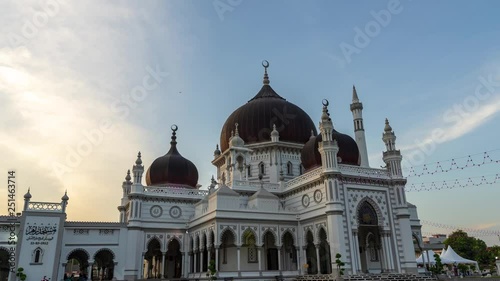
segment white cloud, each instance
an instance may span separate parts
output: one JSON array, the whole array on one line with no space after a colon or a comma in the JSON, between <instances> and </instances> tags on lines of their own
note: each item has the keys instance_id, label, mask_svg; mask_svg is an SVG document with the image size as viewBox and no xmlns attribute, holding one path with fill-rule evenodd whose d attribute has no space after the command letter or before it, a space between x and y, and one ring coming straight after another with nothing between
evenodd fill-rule
<instances>
[{"instance_id":1,"label":"white cloud","mask_svg":"<svg viewBox=\"0 0 500 281\"><path fill-rule=\"evenodd\" d=\"M72 2L59 0L59 10L27 38L22 32L23 24L32 20L34 14L43 10L44 5L55 0L41 1L0 3L3 16L0 21L6 33L20 36L22 44L12 45L8 36L0 39L0 100L2 107L0 129L0 148L8 161L0 162L0 171L15 168L18 172L18 211L22 196L30 185L34 201L58 201L66 188L70 197L69 220L116 220L119 214L116 210L121 194L121 184L127 169L132 166L138 150L148 153L144 140L151 137L150 133L136 124L137 110L141 110L141 104L125 118L118 118L117 113L110 109L112 102L130 93L131 89L142 82L142 78L147 74L145 67L149 65L153 69L160 63L154 58L150 58L150 47L142 41L146 33L157 28L166 33L166 28L148 26L151 15L140 9L116 2ZM83 132L97 129L102 119L112 120L116 130L105 135L102 141L69 173L60 178L54 176L52 162L65 164L69 149L75 149L85 136ZM167 46L164 57L175 56L178 60L179 53ZM6 200L6 192L1 192L0 200ZM145 99L142 106L146 107L151 100ZM156 98L152 93L150 99Z\"/></svg>"}]
</instances>

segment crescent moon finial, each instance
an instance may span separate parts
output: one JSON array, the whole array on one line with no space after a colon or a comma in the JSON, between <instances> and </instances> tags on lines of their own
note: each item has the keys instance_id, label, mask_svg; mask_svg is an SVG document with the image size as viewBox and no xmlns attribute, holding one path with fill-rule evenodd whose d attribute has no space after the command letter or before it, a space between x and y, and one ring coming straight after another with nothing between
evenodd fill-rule
<instances>
[{"instance_id":1,"label":"crescent moon finial","mask_svg":"<svg viewBox=\"0 0 500 281\"><path fill-rule=\"evenodd\" d=\"M174 125L171 126L171 130L174 132L176 132L178 130L178 126L174 124Z\"/></svg>"},{"instance_id":2,"label":"crescent moon finial","mask_svg":"<svg viewBox=\"0 0 500 281\"><path fill-rule=\"evenodd\" d=\"M269 66L269 62L267 60L263 60L262 62L262 66L267 69Z\"/></svg>"},{"instance_id":3,"label":"crescent moon finial","mask_svg":"<svg viewBox=\"0 0 500 281\"><path fill-rule=\"evenodd\" d=\"M324 106L328 106L329 105L329 101L326 99L324 99L323 98L322 103Z\"/></svg>"}]
</instances>

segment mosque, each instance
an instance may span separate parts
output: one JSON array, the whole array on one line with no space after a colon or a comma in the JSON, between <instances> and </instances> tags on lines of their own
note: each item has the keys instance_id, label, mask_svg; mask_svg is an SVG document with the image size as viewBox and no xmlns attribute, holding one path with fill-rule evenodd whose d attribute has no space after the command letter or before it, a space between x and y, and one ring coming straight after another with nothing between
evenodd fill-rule
<instances>
[{"instance_id":1,"label":"mosque","mask_svg":"<svg viewBox=\"0 0 500 281\"><path fill-rule=\"evenodd\" d=\"M396 147L396 136L387 119L381 131L386 150L381 153L385 168L374 168L369 165L362 112L363 106L354 87L350 107L353 117L354 137L335 130L328 108L329 102L323 99L319 129L306 112L281 96L271 87L267 69L270 64L264 61L264 77L262 86L255 96L233 112L222 126L220 137L212 162L217 172L210 185L202 189L198 182L198 172L195 164L182 156L176 144L183 139L173 124L169 151L150 163L143 163L140 151L121 185L122 195L118 208L119 222L74 222L66 219L66 209L70 199L66 193L59 202L35 202L29 190L24 196L23 212L16 217L0 216L0 281L14 281L19 279L10 269L23 268L27 281L62 280L65 274L83 275L93 280L130 280L156 278L177 278L196 279L214 276L219 279L244 277L262 279L283 276L337 274L336 255L344 264L345 274L352 275L368 273L417 273L414 240L421 241L421 228L415 206L406 201L405 182L401 167L402 155ZM13 236L17 242L14 246L8 242Z\"/></svg>"}]
</instances>

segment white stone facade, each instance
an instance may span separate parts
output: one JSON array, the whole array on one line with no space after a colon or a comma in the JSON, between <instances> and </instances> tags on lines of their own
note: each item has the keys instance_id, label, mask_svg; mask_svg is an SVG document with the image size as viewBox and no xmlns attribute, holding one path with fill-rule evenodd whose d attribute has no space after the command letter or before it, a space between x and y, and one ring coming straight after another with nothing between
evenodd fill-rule
<instances>
[{"instance_id":1,"label":"white stone facade","mask_svg":"<svg viewBox=\"0 0 500 281\"><path fill-rule=\"evenodd\" d=\"M204 278L212 265L218 277L260 277L264 276L336 273L335 255L340 253L347 274L375 272L417 273L413 237L421 237L416 207L407 202L404 189L406 181L401 173L401 156L395 146L395 136L387 122L384 135L387 150L382 154L388 167L379 169L369 168L360 105L355 105L354 110L356 141L361 142L362 166L342 164L338 158L339 146L330 133L333 126L324 112L320 125L320 133L324 136L319 148L323 162L319 167L305 171L301 161L302 144L281 141L275 126L269 141L247 144L243 140L233 139L228 149L215 155L216 178L206 191L176 185L148 186L143 184L144 167L139 155L131 173L122 184L123 195L119 207L120 221L115 223L75 222L66 220L65 209L68 198L63 198L61 203L32 203L30 193L26 195L24 213L14 221L19 234L16 249L16 266L24 268L28 281L39 281L45 276L54 280L62 280L65 273L85 274L94 279L107 279L130 280L150 278ZM0 217L0 250L4 256L9 250L7 243L9 217ZM13 273L8 278L3 268L1 281L17 279ZM30 232L34 224L45 227L43 231ZM80 264L74 268L69 264L73 258Z\"/></svg>"}]
</instances>

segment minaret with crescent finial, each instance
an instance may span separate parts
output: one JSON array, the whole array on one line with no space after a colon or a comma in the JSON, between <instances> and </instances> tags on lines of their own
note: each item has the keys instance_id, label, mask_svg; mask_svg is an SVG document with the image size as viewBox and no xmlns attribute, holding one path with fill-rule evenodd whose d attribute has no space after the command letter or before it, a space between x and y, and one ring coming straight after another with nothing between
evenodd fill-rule
<instances>
[{"instance_id":1,"label":"minaret with crescent finial","mask_svg":"<svg viewBox=\"0 0 500 281\"><path fill-rule=\"evenodd\" d=\"M365 167L369 167L369 164L367 148L364 126L362 114L363 106L359 100L355 86L353 84L352 103L350 106L353 116L354 127L355 135L355 140L358 146L359 151L360 155L360 166Z\"/></svg>"}]
</instances>

